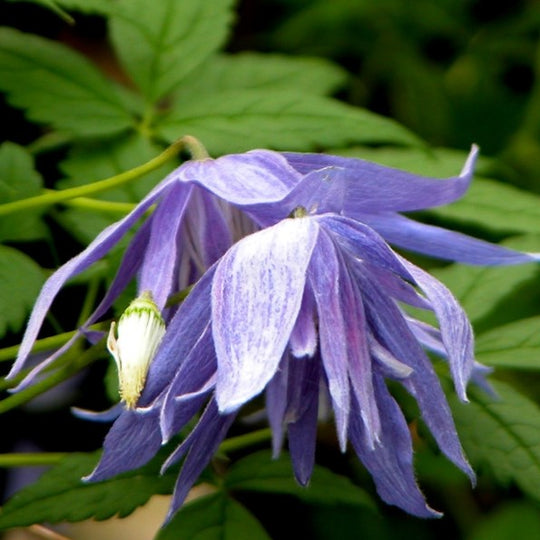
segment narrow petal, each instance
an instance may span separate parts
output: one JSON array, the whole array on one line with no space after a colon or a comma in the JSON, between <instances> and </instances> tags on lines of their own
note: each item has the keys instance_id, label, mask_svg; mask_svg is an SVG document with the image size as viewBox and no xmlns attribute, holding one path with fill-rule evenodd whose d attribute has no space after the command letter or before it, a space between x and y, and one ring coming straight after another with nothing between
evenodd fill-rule
<instances>
[{"instance_id":1,"label":"narrow petal","mask_svg":"<svg viewBox=\"0 0 540 540\"><path fill-rule=\"evenodd\" d=\"M346 338L347 334L341 302L340 294L340 271L341 261L331 238L325 231L321 229L309 270L310 283L316 301L319 324L320 353L328 383L329 391L332 401L336 423L337 432L341 450L345 452L350 406L349 375L347 365L348 354Z\"/></svg>"},{"instance_id":2,"label":"narrow petal","mask_svg":"<svg viewBox=\"0 0 540 540\"><path fill-rule=\"evenodd\" d=\"M267 385L265 394L266 398L266 408L268 419L272 432L272 442L273 458L278 458L283 445L285 412L287 407L287 400L289 377L288 370L290 362L286 354L280 365L280 367Z\"/></svg>"},{"instance_id":3,"label":"narrow petal","mask_svg":"<svg viewBox=\"0 0 540 540\"><path fill-rule=\"evenodd\" d=\"M373 450L366 442L365 425L361 422L358 414L353 414L351 420L350 439L360 459L372 476L379 496L388 504L395 505L418 517L440 517L441 514L431 509L427 504L416 482L414 472L412 443L409 429L404 417L398 405L388 391L381 377L375 376L375 385L378 404L384 421L382 427L380 444Z\"/></svg>"},{"instance_id":4,"label":"narrow petal","mask_svg":"<svg viewBox=\"0 0 540 540\"><path fill-rule=\"evenodd\" d=\"M216 393L220 411L231 412L259 393L273 376L285 349L299 312L305 286L306 272L318 234L318 228L315 222L308 218L284 220L275 226L250 235L233 246L218 264L212 288L212 310L213 332L218 361L218 375Z\"/></svg>"},{"instance_id":5,"label":"narrow petal","mask_svg":"<svg viewBox=\"0 0 540 540\"><path fill-rule=\"evenodd\" d=\"M364 214L361 218L363 222L372 227L390 243L407 250L420 253L434 257L474 265L508 265L521 264L540 260L540 254L519 252L456 232L442 228L417 222L401 215L389 213L381 214Z\"/></svg>"},{"instance_id":6,"label":"narrow petal","mask_svg":"<svg viewBox=\"0 0 540 540\"><path fill-rule=\"evenodd\" d=\"M402 383L417 401L423 418L442 452L474 481L475 475L463 453L454 424L450 409L443 391L429 359L411 332L408 325L398 307L358 271L359 285L364 296L368 321L376 339L397 358L403 363L411 367L413 371Z\"/></svg>"},{"instance_id":7,"label":"narrow petal","mask_svg":"<svg viewBox=\"0 0 540 540\"><path fill-rule=\"evenodd\" d=\"M173 185L166 197L162 200L151 217L152 222L150 236L147 248L144 253L144 257L140 271L138 287L139 291L151 291L154 301L160 310L164 309L168 296L177 288L176 280L178 261L178 236L190 197L191 188L181 184Z\"/></svg>"},{"instance_id":8,"label":"narrow petal","mask_svg":"<svg viewBox=\"0 0 540 540\"><path fill-rule=\"evenodd\" d=\"M389 377L400 380L410 376L414 370L402 362L401 362L384 347L371 335L369 337L370 350L372 357L382 369L383 375Z\"/></svg>"},{"instance_id":9,"label":"narrow petal","mask_svg":"<svg viewBox=\"0 0 540 540\"><path fill-rule=\"evenodd\" d=\"M298 317L290 337L290 342L289 344L291 352L295 357L300 358L304 356L313 356L317 348L317 344L318 336L314 317L315 315L315 305L312 292L306 287Z\"/></svg>"},{"instance_id":10,"label":"narrow petal","mask_svg":"<svg viewBox=\"0 0 540 540\"><path fill-rule=\"evenodd\" d=\"M340 177L340 181L345 183L344 214L353 217L358 217L358 213L363 211L374 212L389 210L394 211L413 211L447 204L461 197L469 187L478 150L474 145L460 175L442 180L415 175L410 173L358 159L318 154L301 154L287 153L283 154L294 168L303 174L308 174L315 170L333 167Z\"/></svg>"},{"instance_id":11,"label":"narrow petal","mask_svg":"<svg viewBox=\"0 0 540 540\"><path fill-rule=\"evenodd\" d=\"M98 464L92 473L83 479L87 481L98 481L110 478L120 473L138 468L148 462L157 452L161 446L161 437L158 418L159 412L157 408L145 414L140 414L132 410L125 410L115 422L105 438L103 446L103 453Z\"/></svg>"},{"instance_id":12,"label":"narrow petal","mask_svg":"<svg viewBox=\"0 0 540 540\"><path fill-rule=\"evenodd\" d=\"M71 411L74 416L81 419L99 422L110 422L116 420L124 410L124 405L120 402L114 405L108 409L103 411L98 412L80 408L76 407L72 407Z\"/></svg>"},{"instance_id":13,"label":"narrow petal","mask_svg":"<svg viewBox=\"0 0 540 540\"><path fill-rule=\"evenodd\" d=\"M169 187L170 180L161 183L130 212L126 217L103 230L86 249L59 268L45 283L36 301L20 347L17 359L7 378L12 378L21 370L28 355L37 337L44 319L55 297L67 280L80 273L102 257L125 235L128 230L144 213Z\"/></svg>"},{"instance_id":14,"label":"narrow petal","mask_svg":"<svg viewBox=\"0 0 540 540\"><path fill-rule=\"evenodd\" d=\"M219 447L235 417L235 414L224 415L220 414L215 400L211 400L197 425L185 441L169 458L164 466L164 469L176 462L188 451L188 453L176 483L172 501L165 522L168 522L183 503L189 491L201 473L208 464Z\"/></svg>"},{"instance_id":15,"label":"narrow petal","mask_svg":"<svg viewBox=\"0 0 540 540\"><path fill-rule=\"evenodd\" d=\"M171 382L164 394L164 400L161 408L160 421L164 443L179 430L175 413L180 405L178 398L186 395L195 393L202 396L210 392L211 388L204 389L208 381L215 378L217 365L209 322L184 358L176 362L178 367Z\"/></svg>"},{"instance_id":16,"label":"narrow petal","mask_svg":"<svg viewBox=\"0 0 540 540\"><path fill-rule=\"evenodd\" d=\"M199 269L202 273L219 259L233 243L232 224L227 219L232 210L224 209L224 203L213 195L198 187L194 187L186 215L182 241L190 246L192 252L192 256L198 260Z\"/></svg>"},{"instance_id":17,"label":"narrow petal","mask_svg":"<svg viewBox=\"0 0 540 540\"><path fill-rule=\"evenodd\" d=\"M148 241L150 226L147 220L137 232L131 241L125 253L119 268L113 281L99 305L82 326L65 344L52 354L45 358L28 373L24 378L16 387L10 390L14 392L19 391L34 383L37 377L58 358L64 354L82 336L87 334L87 328L105 314L115 300L136 274L141 262L140 254L144 249ZM19 356L16 362L20 362L19 366L14 365L9 376L13 375L25 366L26 360L19 351Z\"/></svg>"},{"instance_id":18,"label":"narrow petal","mask_svg":"<svg viewBox=\"0 0 540 540\"><path fill-rule=\"evenodd\" d=\"M436 316L439 322L442 340L447 351L449 364L457 393L461 400L467 401L466 392L466 386L472 372L474 361L474 351L473 330L467 315L448 289L440 282L422 270L406 260L402 259L414 278L419 287L424 291L431 303Z\"/></svg>"},{"instance_id":19,"label":"narrow petal","mask_svg":"<svg viewBox=\"0 0 540 540\"><path fill-rule=\"evenodd\" d=\"M194 182L228 202L239 205L249 205L281 200L302 177L279 153L264 150L256 150L242 154L236 154L224 156L217 159L198 160L187 162L170 175L183 182Z\"/></svg>"},{"instance_id":20,"label":"narrow petal","mask_svg":"<svg viewBox=\"0 0 540 540\"><path fill-rule=\"evenodd\" d=\"M211 285L215 270L212 266L194 287L171 320L158 350L149 368L146 383L139 402L140 407L146 407L165 390L169 388L171 382L178 371L207 330L210 319L210 297Z\"/></svg>"},{"instance_id":21,"label":"narrow petal","mask_svg":"<svg viewBox=\"0 0 540 540\"><path fill-rule=\"evenodd\" d=\"M318 219L332 234L333 239L354 257L367 261L370 265L384 269L394 273L404 279L414 282L414 280L401 260L389 246L380 234L368 226L352 219L330 214L321 216Z\"/></svg>"},{"instance_id":22,"label":"narrow petal","mask_svg":"<svg viewBox=\"0 0 540 540\"><path fill-rule=\"evenodd\" d=\"M347 366L352 388L358 403L361 416L366 428L366 433L370 447L374 448L379 439L381 424L377 405L374 394L372 366L368 343L367 324L361 294L356 284L352 279L346 267L342 265L341 272L341 309L344 314L345 332L344 336L348 350Z\"/></svg>"},{"instance_id":23,"label":"narrow petal","mask_svg":"<svg viewBox=\"0 0 540 540\"><path fill-rule=\"evenodd\" d=\"M287 413L286 417L288 432L288 446L296 480L303 486L308 485L314 466L315 458L319 397L320 367L320 358L307 358L300 359L291 359L289 374L289 393Z\"/></svg>"}]
</instances>

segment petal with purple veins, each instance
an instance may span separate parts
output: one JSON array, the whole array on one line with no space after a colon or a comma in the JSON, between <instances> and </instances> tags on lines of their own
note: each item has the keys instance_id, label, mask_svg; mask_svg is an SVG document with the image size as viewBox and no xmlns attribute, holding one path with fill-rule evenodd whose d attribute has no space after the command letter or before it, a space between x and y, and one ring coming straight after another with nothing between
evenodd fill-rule
<instances>
[{"instance_id":1,"label":"petal with purple veins","mask_svg":"<svg viewBox=\"0 0 540 540\"><path fill-rule=\"evenodd\" d=\"M361 219L365 223L372 227L390 243L404 249L442 259L474 265L511 265L539 261L540 254L534 253L523 253L462 234L439 227L418 222L397 214L388 212L379 214L364 214Z\"/></svg>"},{"instance_id":2,"label":"petal with purple veins","mask_svg":"<svg viewBox=\"0 0 540 540\"><path fill-rule=\"evenodd\" d=\"M344 210L345 215L361 219L360 212L398 211L413 211L447 204L461 197L467 190L471 181L478 148L473 146L460 175L442 180L424 177L359 159L319 154L305 154L283 153L289 163L302 174L308 174L315 170L334 167L341 182L345 183Z\"/></svg>"},{"instance_id":3,"label":"petal with purple veins","mask_svg":"<svg viewBox=\"0 0 540 540\"><path fill-rule=\"evenodd\" d=\"M310 218L286 219L272 227L248 236L233 246L224 256L218 264L212 287L212 326L218 362L218 375L216 389L216 397L221 412L231 412L262 391L274 374L281 359L300 310L306 279L306 273L318 233L318 225Z\"/></svg>"},{"instance_id":4,"label":"petal with purple veins","mask_svg":"<svg viewBox=\"0 0 540 540\"><path fill-rule=\"evenodd\" d=\"M346 341L347 337L346 327L340 297L341 293L340 272L341 263L333 241L325 230L321 228L309 271L309 281L316 301L319 325L320 352L332 401L336 423L337 432L341 450L345 450L346 446L350 401L349 380L347 362L348 354Z\"/></svg>"}]
</instances>

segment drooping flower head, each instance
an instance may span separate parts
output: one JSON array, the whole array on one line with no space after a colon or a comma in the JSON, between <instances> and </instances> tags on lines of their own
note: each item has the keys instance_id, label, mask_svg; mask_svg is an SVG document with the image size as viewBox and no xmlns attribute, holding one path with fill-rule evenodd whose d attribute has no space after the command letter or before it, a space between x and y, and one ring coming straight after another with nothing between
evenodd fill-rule
<instances>
[{"instance_id":1,"label":"drooping flower head","mask_svg":"<svg viewBox=\"0 0 540 540\"><path fill-rule=\"evenodd\" d=\"M287 172L287 180L280 183L281 197L272 190L272 181L251 187L249 176L221 183L226 177L199 174L204 168L204 161L190 179L245 211L260 229L235 243L207 270L169 322L136 409L122 411L105 440L103 457L89 480L100 480L141 465L154 455L163 442L182 429L199 410L204 410L195 428L168 459L165 467L186 456L176 488L170 515L181 505L188 491L215 452L242 405L264 392L277 454L286 430L296 479L306 485L313 469L319 393L327 396L332 405L340 446L344 450L348 440L370 473L383 500L423 517L439 515L427 505L414 477L411 438L404 415L387 388L386 380L399 381L416 400L423 418L443 453L473 479L474 475L462 451L444 393L425 350L434 350L447 359L459 398L466 400L466 384L472 376L480 379L485 370L474 361L472 328L465 314L450 292L437 280L393 251L388 242L416 251L473 264L516 264L539 259L537 255L523 254L442 229L413 222L399 213L449 203L463 194L471 178L476 152L474 148L460 176L444 180L423 178L358 160L314 155L264 153L269 170ZM407 315L406 305L433 311L438 321L438 329Z\"/></svg>"}]
</instances>

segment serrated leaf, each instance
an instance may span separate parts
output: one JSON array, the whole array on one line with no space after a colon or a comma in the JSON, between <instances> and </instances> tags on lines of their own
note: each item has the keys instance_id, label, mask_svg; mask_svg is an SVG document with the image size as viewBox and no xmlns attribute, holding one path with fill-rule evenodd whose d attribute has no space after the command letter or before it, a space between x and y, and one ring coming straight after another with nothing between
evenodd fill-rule
<instances>
[{"instance_id":1,"label":"serrated leaf","mask_svg":"<svg viewBox=\"0 0 540 540\"><path fill-rule=\"evenodd\" d=\"M482 334L477 338L475 350L477 360L487 365L512 369L540 370L540 317L532 317L498 327Z\"/></svg>"},{"instance_id":2,"label":"serrated leaf","mask_svg":"<svg viewBox=\"0 0 540 540\"><path fill-rule=\"evenodd\" d=\"M0 245L0 336L4 336L8 329L14 332L19 331L25 322L26 316L39 292L45 278L43 270L31 259L16 249Z\"/></svg>"},{"instance_id":3,"label":"serrated leaf","mask_svg":"<svg viewBox=\"0 0 540 540\"><path fill-rule=\"evenodd\" d=\"M512 482L518 485L523 491L540 501L540 408L533 402L506 384L491 380L493 386L501 399L495 400L474 389L470 393L471 401L468 405L460 402L452 395L450 401L459 435L468 456L474 468L480 468L486 465L491 469L498 481L506 485Z\"/></svg>"},{"instance_id":4,"label":"serrated leaf","mask_svg":"<svg viewBox=\"0 0 540 540\"><path fill-rule=\"evenodd\" d=\"M93 136L116 133L133 127L135 121L132 111L134 106L134 96L106 79L85 57L60 44L34 35L26 34L10 28L0 28L0 89L6 93L9 103L23 109L28 118L36 122L47 124L59 130L83 136Z\"/></svg>"},{"instance_id":5,"label":"serrated leaf","mask_svg":"<svg viewBox=\"0 0 540 540\"><path fill-rule=\"evenodd\" d=\"M181 87L175 94L175 98L178 102L191 99L191 96L211 93L215 96L219 93L226 91L245 89L270 90L291 90L323 95L331 93L343 84L347 76L346 71L325 59L245 52L237 54L222 54L213 56L184 80Z\"/></svg>"},{"instance_id":6,"label":"serrated leaf","mask_svg":"<svg viewBox=\"0 0 540 540\"><path fill-rule=\"evenodd\" d=\"M197 499L183 506L167 526L161 530L155 540L220 540L224 539L239 540L270 540L270 538L258 520L243 506L223 493L215 493Z\"/></svg>"},{"instance_id":7,"label":"serrated leaf","mask_svg":"<svg viewBox=\"0 0 540 540\"><path fill-rule=\"evenodd\" d=\"M489 315L491 323L496 321L500 324L519 317L520 312L525 312L527 297L523 302L516 300L515 290L538 277L538 264L532 263L514 266L498 267L477 267L454 264L444 268L432 269L432 274L447 285L465 309L470 319L477 324ZM501 244L507 247L526 252L540 251L540 237L531 235L509 239Z\"/></svg>"},{"instance_id":8,"label":"serrated leaf","mask_svg":"<svg viewBox=\"0 0 540 540\"><path fill-rule=\"evenodd\" d=\"M266 451L260 451L238 461L231 467L225 479L225 487L232 491L249 491L271 493L287 494L295 496L306 502L328 505L339 504L374 508L373 502L365 491L351 482L348 478L335 473L324 467L316 465L310 484L306 487L302 487L295 482L290 460L287 455L283 455L277 460L272 459L271 454Z\"/></svg>"},{"instance_id":9,"label":"serrated leaf","mask_svg":"<svg viewBox=\"0 0 540 540\"><path fill-rule=\"evenodd\" d=\"M308 150L317 147L329 147L357 143L389 143L407 145L421 145L417 138L403 127L391 120L362 109L353 107L329 98L290 91L245 90L224 92L217 97L213 95L193 96L192 102L177 102L174 109L155 128L165 139L172 141L187 133L199 138L213 154L239 152L258 147L294 150Z\"/></svg>"},{"instance_id":10,"label":"serrated leaf","mask_svg":"<svg viewBox=\"0 0 540 540\"><path fill-rule=\"evenodd\" d=\"M22 147L10 142L5 142L0 147L0 204L6 203L38 195L41 191L42 185L42 179L39 173L35 170L32 156ZM30 210L21 213L0 217L0 241L19 241L32 240L43 237L46 230L40 218L40 212Z\"/></svg>"},{"instance_id":11,"label":"serrated leaf","mask_svg":"<svg viewBox=\"0 0 540 540\"><path fill-rule=\"evenodd\" d=\"M150 10L146 0L127 0L119 4L119 9L110 20L112 41L123 64L137 85L150 102L154 103L172 91L190 71L200 64L225 41L232 18L232 0L207 0L203 2L199 0L164 0L153 3Z\"/></svg>"},{"instance_id":12,"label":"serrated leaf","mask_svg":"<svg viewBox=\"0 0 540 540\"><path fill-rule=\"evenodd\" d=\"M120 517L124 517L143 504L154 494L167 494L172 492L176 474L159 475L159 467L152 463L140 469L123 474L107 481L95 483L86 483L80 480L85 475L89 474L98 461L99 453L90 454L73 454L67 457L58 465L46 473L35 483L15 494L2 508L0 515L0 529L15 527L22 527L44 522L79 521L90 518L101 520L109 518L116 514Z\"/></svg>"}]
</instances>

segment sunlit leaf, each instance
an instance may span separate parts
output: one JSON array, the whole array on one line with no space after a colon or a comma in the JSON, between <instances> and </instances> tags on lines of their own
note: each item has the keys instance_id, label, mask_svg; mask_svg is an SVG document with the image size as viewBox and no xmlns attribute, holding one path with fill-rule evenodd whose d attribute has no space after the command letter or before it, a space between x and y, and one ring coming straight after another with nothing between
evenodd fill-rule
<instances>
[{"instance_id":1,"label":"sunlit leaf","mask_svg":"<svg viewBox=\"0 0 540 540\"><path fill-rule=\"evenodd\" d=\"M144 95L153 103L172 91L186 75L220 47L226 38L232 17L232 0L207 0L203 2L199 0L164 0L152 3L151 8L146 0L122 0L117 11L110 21L112 40L123 64Z\"/></svg>"},{"instance_id":2,"label":"sunlit leaf","mask_svg":"<svg viewBox=\"0 0 540 540\"><path fill-rule=\"evenodd\" d=\"M0 529L19 527L45 522L79 521L90 518L101 520L117 515L121 517L127 516L139 506L144 505L153 494L164 494L171 493L175 479L175 474L159 475L159 467L152 463L140 469L125 473L105 482L91 483L82 482L81 478L91 472L99 457L98 453L90 454L73 454L67 457L58 465L43 475L38 481L15 494L2 508L0 515Z\"/></svg>"},{"instance_id":3,"label":"sunlit leaf","mask_svg":"<svg viewBox=\"0 0 540 540\"><path fill-rule=\"evenodd\" d=\"M343 84L346 78L346 72L337 66L323 59L296 57L281 55L245 52L232 55L221 54L212 57L183 81L182 85L175 94L175 98L180 103L194 95L219 93L226 91L245 89L272 90L289 90L302 91L311 94L327 94L335 90Z\"/></svg>"},{"instance_id":4,"label":"sunlit leaf","mask_svg":"<svg viewBox=\"0 0 540 540\"><path fill-rule=\"evenodd\" d=\"M540 317L532 317L497 327L480 335L476 342L476 356L477 360L488 365L513 369L540 370Z\"/></svg>"},{"instance_id":5,"label":"sunlit leaf","mask_svg":"<svg viewBox=\"0 0 540 540\"><path fill-rule=\"evenodd\" d=\"M10 142L5 142L0 147L0 205L40 194L43 182L40 174L35 170L32 156L22 147ZM32 240L44 236L46 229L40 218L40 212L29 209L24 212L15 213L0 217L0 241L17 241Z\"/></svg>"},{"instance_id":6,"label":"sunlit leaf","mask_svg":"<svg viewBox=\"0 0 540 540\"><path fill-rule=\"evenodd\" d=\"M0 245L0 337L9 329L15 332L20 330L33 303L44 281L45 277L43 270L28 256L13 248Z\"/></svg>"},{"instance_id":7,"label":"sunlit leaf","mask_svg":"<svg viewBox=\"0 0 540 540\"><path fill-rule=\"evenodd\" d=\"M476 390L470 391L471 402L467 404L460 403L453 395L450 400L460 438L473 467L480 470L487 465L499 482L508 485L513 482L529 495L540 501L540 409L535 403L506 384L491 380L500 399L494 399Z\"/></svg>"},{"instance_id":8,"label":"sunlit leaf","mask_svg":"<svg viewBox=\"0 0 540 540\"><path fill-rule=\"evenodd\" d=\"M133 112L135 105L133 96L106 79L87 59L76 52L58 43L34 35L26 34L10 28L0 28L0 90L5 92L9 101L13 106L22 108L30 120L49 125L57 129L78 135L101 135L114 133L133 127L135 123Z\"/></svg>"},{"instance_id":9,"label":"sunlit leaf","mask_svg":"<svg viewBox=\"0 0 540 540\"><path fill-rule=\"evenodd\" d=\"M362 109L352 107L329 98L296 92L259 90L222 92L217 100L215 95L193 96L191 101L178 103L156 128L162 136L171 142L186 132L202 140L211 153L218 154L243 151L257 147L294 150L306 150L318 147L327 147L355 142L372 143L390 143L408 145L419 145L420 141L403 127L391 120Z\"/></svg>"}]
</instances>

